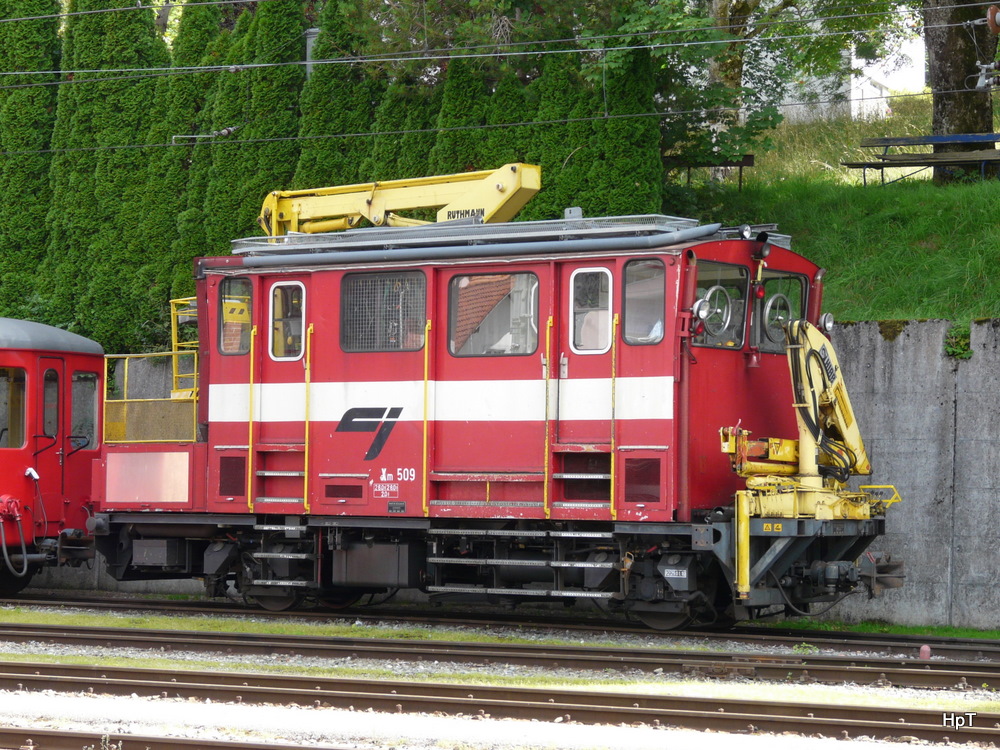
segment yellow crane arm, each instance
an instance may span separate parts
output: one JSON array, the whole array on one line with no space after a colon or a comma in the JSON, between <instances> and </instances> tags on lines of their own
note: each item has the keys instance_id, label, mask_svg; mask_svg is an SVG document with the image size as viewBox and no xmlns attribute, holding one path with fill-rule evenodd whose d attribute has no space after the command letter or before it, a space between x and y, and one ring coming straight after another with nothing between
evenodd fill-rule
<instances>
[{"instance_id":1,"label":"yellow crane arm","mask_svg":"<svg viewBox=\"0 0 1000 750\"><path fill-rule=\"evenodd\" d=\"M872 470L843 379L837 356L830 342L815 326L804 320L789 321L786 333L788 357L796 400L795 406L803 426L819 447L820 463L839 467L847 474L870 475Z\"/></svg>"},{"instance_id":2,"label":"yellow crane arm","mask_svg":"<svg viewBox=\"0 0 1000 750\"><path fill-rule=\"evenodd\" d=\"M430 223L400 216L395 212L417 209L438 209L437 222L477 216L485 222L510 221L540 188L540 168L534 165L515 163L493 170L314 189L272 192L265 199L258 222L269 237L293 232L314 233L341 230L356 226L364 219L377 226L404 226Z\"/></svg>"}]
</instances>

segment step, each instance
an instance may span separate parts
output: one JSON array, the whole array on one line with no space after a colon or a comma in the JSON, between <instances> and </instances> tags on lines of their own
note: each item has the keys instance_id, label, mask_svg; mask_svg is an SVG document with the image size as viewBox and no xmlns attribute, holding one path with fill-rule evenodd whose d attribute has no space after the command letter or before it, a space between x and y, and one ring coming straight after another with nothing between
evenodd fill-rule
<instances>
[{"instance_id":1,"label":"step","mask_svg":"<svg viewBox=\"0 0 1000 750\"><path fill-rule=\"evenodd\" d=\"M618 594L613 592L575 591L559 591L535 589L502 588L488 587L459 586L426 586L427 592L446 593L481 594L517 596L554 597L604 599L618 598Z\"/></svg>"},{"instance_id":2,"label":"step","mask_svg":"<svg viewBox=\"0 0 1000 750\"><path fill-rule=\"evenodd\" d=\"M587 479L610 480L612 475L609 473L555 473L551 476L555 479L583 480Z\"/></svg>"},{"instance_id":3,"label":"step","mask_svg":"<svg viewBox=\"0 0 1000 750\"><path fill-rule=\"evenodd\" d=\"M434 535L503 537L550 538L604 539L609 540L614 538L613 532L585 531L526 530L494 529L484 529L480 530L456 528L431 528L426 532L430 535Z\"/></svg>"},{"instance_id":4,"label":"step","mask_svg":"<svg viewBox=\"0 0 1000 750\"><path fill-rule=\"evenodd\" d=\"M609 569L617 569L618 565L616 562L587 562L565 561L521 560L498 558L474 558L460 557L456 558L440 557L428 557L427 563L474 565L509 566L578 569L594 569L598 568Z\"/></svg>"},{"instance_id":5,"label":"step","mask_svg":"<svg viewBox=\"0 0 1000 750\"><path fill-rule=\"evenodd\" d=\"M257 504L279 503L288 504L302 504L305 500L301 497L286 497L265 496L254 498L254 503Z\"/></svg>"},{"instance_id":6,"label":"step","mask_svg":"<svg viewBox=\"0 0 1000 750\"><path fill-rule=\"evenodd\" d=\"M298 477L300 478L305 476L305 471L281 470L256 470L256 476L261 477Z\"/></svg>"},{"instance_id":7,"label":"step","mask_svg":"<svg viewBox=\"0 0 1000 750\"><path fill-rule=\"evenodd\" d=\"M304 443L257 443L254 447L259 452L304 452L305 448Z\"/></svg>"},{"instance_id":8,"label":"step","mask_svg":"<svg viewBox=\"0 0 1000 750\"><path fill-rule=\"evenodd\" d=\"M317 588L316 582L291 580L290 581L274 580L259 579L252 581L252 585L257 586L286 587Z\"/></svg>"},{"instance_id":9,"label":"step","mask_svg":"<svg viewBox=\"0 0 1000 750\"><path fill-rule=\"evenodd\" d=\"M316 556L312 553L292 553L270 552L257 552L250 554L256 559L274 559L297 560L315 560Z\"/></svg>"},{"instance_id":10,"label":"step","mask_svg":"<svg viewBox=\"0 0 1000 750\"><path fill-rule=\"evenodd\" d=\"M303 525L298 526L288 525L258 524L253 525L253 530L270 531L297 532L308 531L307 527Z\"/></svg>"}]
</instances>

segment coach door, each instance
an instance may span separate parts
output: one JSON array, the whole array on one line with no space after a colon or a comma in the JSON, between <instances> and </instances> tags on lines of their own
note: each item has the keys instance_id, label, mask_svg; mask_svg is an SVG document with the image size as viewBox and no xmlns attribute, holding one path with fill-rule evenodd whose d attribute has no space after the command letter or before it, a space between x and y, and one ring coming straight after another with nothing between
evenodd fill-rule
<instances>
[{"instance_id":1,"label":"coach door","mask_svg":"<svg viewBox=\"0 0 1000 750\"><path fill-rule=\"evenodd\" d=\"M253 418L251 456L252 508L259 513L292 513L305 511L307 444L306 381L311 353L307 313L309 302L305 278L282 276L279 280L263 279L264 304L259 305L259 319L263 318L255 344L259 353L251 359L251 367L258 368L251 392Z\"/></svg>"},{"instance_id":2,"label":"coach door","mask_svg":"<svg viewBox=\"0 0 1000 750\"><path fill-rule=\"evenodd\" d=\"M556 322L558 346L552 351L553 365L551 378L557 381L553 452L553 515L560 509L575 513L590 509L602 515L609 508L611 481L611 454L614 425L613 392L614 367L616 352L615 284L612 264L600 262L579 262L562 265L560 271L560 299Z\"/></svg>"},{"instance_id":3,"label":"coach door","mask_svg":"<svg viewBox=\"0 0 1000 750\"><path fill-rule=\"evenodd\" d=\"M545 326L549 308L549 267L533 265L507 266L442 273L438 288L438 319L443 325L437 341L434 460L430 478L433 488L430 512L444 514L459 508L468 515L511 518L539 516L543 513L546 407L544 371L546 336Z\"/></svg>"},{"instance_id":4,"label":"coach door","mask_svg":"<svg viewBox=\"0 0 1000 750\"><path fill-rule=\"evenodd\" d=\"M62 358L50 357L40 357L39 362L38 387L36 391L37 405L31 436L33 445L32 467L39 476L38 486L44 507L38 510L37 517L33 520L45 523L46 519L57 522L62 520L63 471L67 447L66 430L64 422L64 389L65 363Z\"/></svg>"}]
</instances>

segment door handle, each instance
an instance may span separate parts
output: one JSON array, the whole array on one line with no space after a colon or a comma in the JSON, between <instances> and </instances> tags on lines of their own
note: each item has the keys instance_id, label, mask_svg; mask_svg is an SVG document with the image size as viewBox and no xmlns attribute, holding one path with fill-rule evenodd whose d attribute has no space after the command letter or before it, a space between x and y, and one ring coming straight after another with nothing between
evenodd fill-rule
<instances>
[{"instance_id":1,"label":"door handle","mask_svg":"<svg viewBox=\"0 0 1000 750\"><path fill-rule=\"evenodd\" d=\"M562 380L568 378L568 358L565 353L560 353L560 365L559 376Z\"/></svg>"}]
</instances>

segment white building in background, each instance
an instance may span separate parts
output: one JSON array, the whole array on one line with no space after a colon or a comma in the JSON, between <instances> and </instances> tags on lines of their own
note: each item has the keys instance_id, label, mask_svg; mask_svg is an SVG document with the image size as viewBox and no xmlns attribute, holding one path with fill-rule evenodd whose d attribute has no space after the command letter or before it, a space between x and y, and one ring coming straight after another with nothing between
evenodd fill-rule
<instances>
[{"instance_id":1,"label":"white building in background","mask_svg":"<svg viewBox=\"0 0 1000 750\"><path fill-rule=\"evenodd\" d=\"M855 119L873 119L887 117L891 112L889 94L920 93L924 88L924 50L922 38L918 37L906 43L894 59L861 67L861 73L838 81L831 79L806 79L791 86L780 111L787 122L808 122L825 119L850 116ZM855 69L861 61L854 60Z\"/></svg>"}]
</instances>

